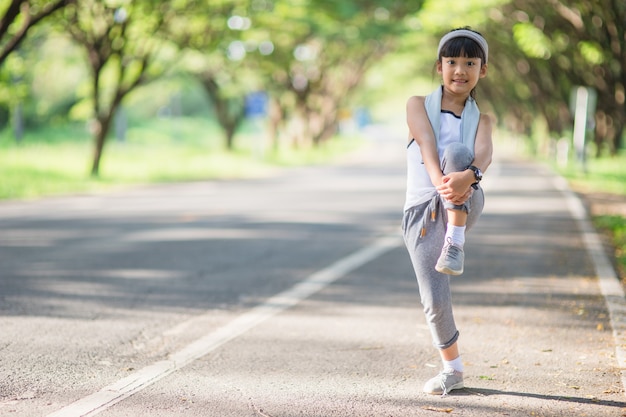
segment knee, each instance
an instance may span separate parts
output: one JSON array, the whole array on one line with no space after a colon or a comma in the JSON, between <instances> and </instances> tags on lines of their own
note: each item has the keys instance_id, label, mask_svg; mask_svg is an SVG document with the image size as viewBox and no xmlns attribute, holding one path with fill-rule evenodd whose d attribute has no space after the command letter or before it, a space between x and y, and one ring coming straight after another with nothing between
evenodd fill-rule
<instances>
[{"instance_id":1,"label":"knee","mask_svg":"<svg viewBox=\"0 0 626 417\"><path fill-rule=\"evenodd\" d=\"M465 145L459 142L453 142L444 149L443 158L444 163L447 168L443 170L448 172L459 171L465 169L473 162L473 152Z\"/></svg>"},{"instance_id":2,"label":"knee","mask_svg":"<svg viewBox=\"0 0 626 417\"><path fill-rule=\"evenodd\" d=\"M440 296L435 296L431 295L430 297L422 297L422 303L424 312L426 318L429 323L436 323L440 321L449 314L451 309L450 302L449 298Z\"/></svg>"},{"instance_id":3,"label":"knee","mask_svg":"<svg viewBox=\"0 0 626 417\"><path fill-rule=\"evenodd\" d=\"M453 155L458 153L462 153L468 151L470 149L461 142L453 142L449 144L448 144L444 150L444 154L448 153Z\"/></svg>"}]
</instances>

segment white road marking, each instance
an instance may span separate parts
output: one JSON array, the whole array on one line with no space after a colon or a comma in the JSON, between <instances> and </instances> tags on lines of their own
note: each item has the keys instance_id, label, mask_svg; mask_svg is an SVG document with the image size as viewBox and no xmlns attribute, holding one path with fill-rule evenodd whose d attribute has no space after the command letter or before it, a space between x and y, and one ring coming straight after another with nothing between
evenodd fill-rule
<instances>
[{"instance_id":1,"label":"white road marking","mask_svg":"<svg viewBox=\"0 0 626 417\"><path fill-rule=\"evenodd\" d=\"M248 331L269 318L297 304L352 271L362 266L401 244L401 239L398 233L382 237L369 246L365 247L358 251L313 274L305 280L289 289L270 298L264 303L243 314L226 325L188 345L179 351L169 356L169 359L157 362L103 388L97 392L82 398L51 414L46 417L66 417L93 416L140 391L172 373L182 368Z\"/></svg>"},{"instance_id":2,"label":"white road marking","mask_svg":"<svg viewBox=\"0 0 626 417\"><path fill-rule=\"evenodd\" d=\"M616 358L621 376L622 386L626 388L626 297L618 276L614 269L605 252L601 241L595 230L588 219L587 213L580 199L570 190L565 179L558 177L554 182L557 188L564 193L571 214L577 220L587 251L592 259L601 291L607 305L615 344Z\"/></svg>"}]
</instances>

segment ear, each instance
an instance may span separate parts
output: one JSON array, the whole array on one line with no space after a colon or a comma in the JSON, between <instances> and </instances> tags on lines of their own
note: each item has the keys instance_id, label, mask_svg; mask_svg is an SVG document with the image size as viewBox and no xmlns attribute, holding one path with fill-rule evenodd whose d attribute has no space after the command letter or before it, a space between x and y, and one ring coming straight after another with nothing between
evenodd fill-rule
<instances>
[{"instance_id":1,"label":"ear","mask_svg":"<svg viewBox=\"0 0 626 417\"><path fill-rule=\"evenodd\" d=\"M437 60L436 63L436 69L438 74L442 74L442 64L441 60Z\"/></svg>"},{"instance_id":2,"label":"ear","mask_svg":"<svg viewBox=\"0 0 626 417\"><path fill-rule=\"evenodd\" d=\"M482 78L486 77L488 70L488 64L483 64L481 68L479 77Z\"/></svg>"}]
</instances>

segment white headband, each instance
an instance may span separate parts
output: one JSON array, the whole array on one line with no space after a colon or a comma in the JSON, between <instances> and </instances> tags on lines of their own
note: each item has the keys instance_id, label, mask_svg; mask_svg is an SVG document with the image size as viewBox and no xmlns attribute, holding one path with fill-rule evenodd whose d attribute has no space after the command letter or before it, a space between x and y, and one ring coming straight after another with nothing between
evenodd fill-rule
<instances>
[{"instance_id":1,"label":"white headband","mask_svg":"<svg viewBox=\"0 0 626 417\"><path fill-rule=\"evenodd\" d=\"M464 29L460 29L458 30L454 30L448 33L441 38L438 48L437 55L439 57L442 48L449 40L460 37L465 37L470 39L476 42L483 51L485 55L485 64L488 60L488 45L486 40L479 34L473 31Z\"/></svg>"}]
</instances>

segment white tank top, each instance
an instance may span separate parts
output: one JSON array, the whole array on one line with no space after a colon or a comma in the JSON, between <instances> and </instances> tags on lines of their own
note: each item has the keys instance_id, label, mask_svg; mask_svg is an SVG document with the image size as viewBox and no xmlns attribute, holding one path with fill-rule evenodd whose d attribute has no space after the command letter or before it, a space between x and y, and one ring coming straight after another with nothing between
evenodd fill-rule
<instances>
[{"instance_id":1,"label":"white tank top","mask_svg":"<svg viewBox=\"0 0 626 417\"><path fill-rule=\"evenodd\" d=\"M419 201L425 194L419 191L425 188L431 189L434 187L423 163L420 150L415 140L412 140L408 146L407 151L407 187L404 211L426 201ZM461 142L461 118L448 111L442 110L440 118L440 134L437 146L440 162L441 163L443 152L448 145L454 142Z\"/></svg>"}]
</instances>

